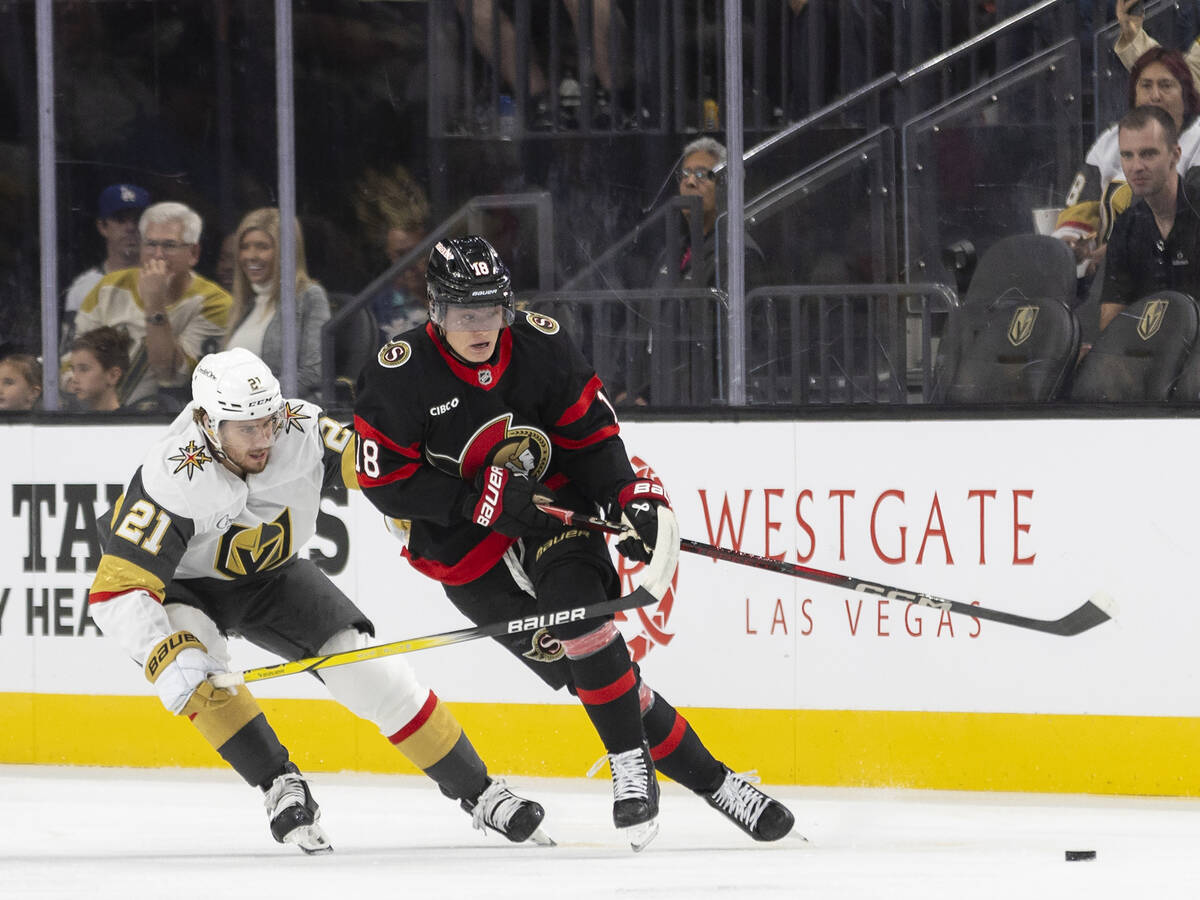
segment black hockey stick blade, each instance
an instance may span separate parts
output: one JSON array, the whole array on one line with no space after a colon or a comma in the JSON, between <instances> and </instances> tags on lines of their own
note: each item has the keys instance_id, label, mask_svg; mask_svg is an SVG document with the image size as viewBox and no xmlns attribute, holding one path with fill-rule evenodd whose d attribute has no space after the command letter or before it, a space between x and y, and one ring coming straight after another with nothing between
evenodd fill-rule
<instances>
[{"instance_id":1,"label":"black hockey stick blade","mask_svg":"<svg viewBox=\"0 0 1200 900\"><path fill-rule=\"evenodd\" d=\"M679 537L674 515L661 516L654 561L643 571L639 586L628 594L600 602L549 613L482 625L366 647L323 656L313 657L236 672L210 675L209 680L214 687L225 688L241 684L427 649L489 637L531 631L568 622L589 620L656 603L661 600L670 582L678 556Z\"/></svg>"},{"instance_id":2,"label":"black hockey stick blade","mask_svg":"<svg viewBox=\"0 0 1200 900\"><path fill-rule=\"evenodd\" d=\"M720 547L684 538L679 542L682 550L707 557L780 573L861 593L903 601L940 610L944 610L1029 630L1062 636L1073 636L1089 630L1113 617L1116 610L1115 601L1107 594L1099 591L1073 611L1056 620L1044 620L1013 613L936 597L922 592L911 591L801 565ZM541 510L565 523L615 535L625 535L629 529L558 506L539 504Z\"/></svg>"}]
</instances>

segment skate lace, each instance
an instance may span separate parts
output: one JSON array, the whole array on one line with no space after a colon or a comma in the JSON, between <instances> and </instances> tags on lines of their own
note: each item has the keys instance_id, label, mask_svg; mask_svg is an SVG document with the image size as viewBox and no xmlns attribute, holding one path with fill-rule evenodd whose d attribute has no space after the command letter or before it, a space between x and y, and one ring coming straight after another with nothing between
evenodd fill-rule
<instances>
[{"instance_id":1,"label":"skate lace","mask_svg":"<svg viewBox=\"0 0 1200 900\"><path fill-rule=\"evenodd\" d=\"M297 773L285 773L275 779L265 796L264 803L269 819L273 821L278 814L294 805L305 805L304 781Z\"/></svg>"},{"instance_id":2,"label":"skate lace","mask_svg":"<svg viewBox=\"0 0 1200 900\"><path fill-rule=\"evenodd\" d=\"M501 778L493 781L479 797L472 811L472 823L476 829L485 830L488 825L501 832L507 832L509 823L514 815L522 806L524 801L510 792Z\"/></svg>"},{"instance_id":3,"label":"skate lace","mask_svg":"<svg viewBox=\"0 0 1200 900\"><path fill-rule=\"evenodd\" d=\"M752 785L761 780L754 769L744 773L729 772L722 784L711 796L714 803L724 811L752 829L756 827L759 818L770 803L770 798Z\"/></svg>"},{"instance_id":4,"label":"skate lace","mask_svg":"<svg viewBox=\"0 0 1200 900\"><path fill-rule=\"evenodd\" d=\"M592 777L602 768L606 761L609 763L613 785L613 793L614 801L629 799L645 798L648 794L648 774L641 747L616 754L609 754L602 757L588 770L587 777Z\"/></svg>"}]
</instances>

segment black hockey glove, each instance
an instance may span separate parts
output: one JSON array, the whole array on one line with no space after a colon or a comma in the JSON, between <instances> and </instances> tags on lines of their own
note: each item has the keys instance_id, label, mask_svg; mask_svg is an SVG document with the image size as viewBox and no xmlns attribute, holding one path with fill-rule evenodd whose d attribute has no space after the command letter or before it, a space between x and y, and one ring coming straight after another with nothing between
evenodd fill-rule
<instances>
[{"instance_id":1,"label":"black hockey glove","mask_svg":"<svg viewBox=\"0 0 1200 900\"><path fill-rule=\"evenodd\" d=\"M521 537L535 531L551 531L560 526L558 521L537 508L536 502L554 503L553 494L541 484L501 466L490 466L480 470L475 480L475 490L465 498L462 509L464 515L476 524L487 527L510 537Z\"/></svg>"},{"instance_id":2,"label":"black hockey glove","mask_svg":"<svg viewBox=\"0 0 1200 900\"><path fill-rule=\"evenodd\" d=\"M617 542L617 551L630 560L647 563L651 560L658 533L658 509L663 506L670 508L669 499L662 484L656 480L639 479L628 484L619 492L618 501L623 520L635 529L637 536L628 535Z\"/></svg>"}]
</instances>

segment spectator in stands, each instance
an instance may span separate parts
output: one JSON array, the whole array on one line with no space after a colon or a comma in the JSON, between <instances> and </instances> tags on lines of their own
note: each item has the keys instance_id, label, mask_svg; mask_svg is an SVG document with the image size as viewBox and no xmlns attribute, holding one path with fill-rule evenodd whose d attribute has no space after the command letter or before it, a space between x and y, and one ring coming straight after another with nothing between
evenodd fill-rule
<instances>
[{"instance_id":1,"label":"spectator in stands","mask_svg":"<svg viewBox=\"0 0 1200 900\"><path fill-rule=\"evenodd\" d=\"M1192 176L1191 194L1197 199L1189 199L1188 186L1177 170L1180 149L1174 119L1158 106L1140 106L1129 112L1119 122L1119 142L1124 174L1135 198L1131 206L1117 217L1108 247L1103 289L1100 300L1100 327L1105 328L1125 307L1151 292L1164 289L1178 290L1200 298L1200 216L1194 203L1200 203L1200 179Z\"/></svg>"},{"instance_id":2,"label":"spectator in stands","mask_svg":"<svg viewBox=\"0 0 1200 900\"><path fill-rule=\"evenodd\" d=\"M149 193L139 185L121 183L108 186L100 193L97 205L95 226L105 243L105 258L98 264L77 275L67 290L62 326L63 344L69 343L74 331L74 319L85 297L104 275L138 265L140 254L140 236L138 230L138 221L143 211L150 203Z\"/></svg>"},{"instance_id":3,"label":"spectator in stands","mask_svg":"<svg viewBox=\"0 0 1200 900\"><path fill-rule=\"evenodd\" d=\"M202 218L183 203L165 202L148 206L139 220L141 266L106 274L84 300L75 321L79 333L105 325L124 326L134 342L130 367L118 388L123 406L155 394L161 388L186 390L197 359L219 346L227 326L231 297L216 284L198 275L193 268L199 258Z\"/></svg>"},{"instance_id":4,"label":"spectator in stands","mask_svg":"<svg viewBox=\"0 0 1200 900\"><path fill-rule=\"evenodd\" d=\"M547 75L540 62L531 56L528 66L530 125L534 130L550 130L555 124L567 129L579 127L575 111L580 101L580 91L584 88L593 90L593 127L606 128L612 124L612 95L618 87L619 74L625 67L620 41L615 49L611 42L614 29L619 39L628 33L622 13L610 0L592 0L592 65L598 87L584 86L569 76L560 82L558 120L554 121L550 101ZM517 34L514 24L497 0L472 0L471 9L473 38L477 51L495 67L493 34L498 27L500 56L498 70L502 80L512 92L517 90L516 63ZM562 0L573 25L577 41L581 40L580 14L581 0ZM465 18L467 12L465 0L455 0L460 13ZM614 48L617 65L613 66Z\"/></svg>"},{"instance_id":5,"label":"spectator in stands","mask_svg":"<svg viewBox=\"0 0 1200 900\"><path fill-rule=\"evenodd\" d=\"M237 263L234 276L233 298L223 349L242 347L259 357L275 372L280 372L283 363L280 260L279 256L280 218L278 208L264 207L248 213L237 227ZM308 276L302 231L297 221L294 226L295 242L295 298L298 333L298 369L297 396L312 400L319 388L321 377L321 328L330 318L329 300L323 286Z\"/></svg>"},{"instance_id":6,"label":"spectator in stands","mask_svg":"<svg viewBox=\"0 0 1200 900\"><path fill-rule=\"evenodd\" d=\"M21 353L12 353L0 359L0 411L27 411L35 407L42 394L42 365L33 355Z\"/></svg>"},{"instance_id":7,"label":"spectator in stands","mask_svg":"<svg viewBox=\"0 0 1200 900\"><path fill-rule=\"evenodd\" d=\"M430 210L428 199L419 184L403 166L397 166L389 176L369 169L358 185L355 203L357 216L374 244L382 249L389 262L393 264L414 249L428 235ZM371 300L371 309L384 340L428 320L425 292L426 253L420 253L412 264L396 274L395 279Z\"/></svg>"},{"instance_id":8,"label":"spectator in stands","mask_svg":"<svg viewBox=\"0 0 1200 900\"><path fill-rule=\"evenodd\" d=\"M684 148L680 167L677 174L680 196L697 196L701 198L703 220L702 224L703 246L697 251L686 243L688 228L684 228L685 238L681 256L678 260L668 260L665 249L652 268L654 288L677 286L685 279L697 286L718 287L718 277L716 256L717 178L714 168L727 160L726 147L711 137L705 136L692 141ZM762 268L762 251L747 232L745 236L746 281L748 286L754 282ZM686 226L690 217L690 210L684 208L682 224ZM725 280L722 272L721 283Z\"/></svg>"},{"instance_id":9,"label":"spectator in stands","mask_svg":"<svg viewBox=\"0 0 1200 900\"><path fill-rule=\"evenodd\" d=\"M1113 48L1118 57L1127 69L1132 69L1135 63L1149 50L1159 46L1159 42L1147 34L1143 29L1144 15L1132 15L1135 6L1144 10L1143 0L1116 0L1115 13L1120 26L1119 34ZM1198 92L1200 92L1200 41L1192 41L1184 58Z\"/></svg>"},{"instance_id":10,"label":"spectator in stands","mask_svg":"<svg viewBox=\"0 0 1200 900\"><path fill-rule=\"evenodd\" d=\"M116 388L130 365L130 349L134 341L125 330L108 325L77 335L70 345L70 389L83 409L93 411L115 411L121 406Z\"/></svg>"},{"instance_id":11,"label":"spectator in stands","mask_svg":"<svg viewBox=\"0 0 1200 900\"><path fill-rule=\"evenodd\" d=\"M1085 273L1090 273L1103 255L1117 215L1129 206L1131 198L1122 169L1118 141L1118 125L1113 125L1099 136L1087 154L1085 169L1077 175L1054 234L1072 246ZM1182 147L1177 169L1181 175L1191 166L1200 163L1200 97L1181 53L1152 46L1134 63L1129 80L1129 108L1147 105L1160 107L1170 114Z\"/></svg>"}]
</instances>

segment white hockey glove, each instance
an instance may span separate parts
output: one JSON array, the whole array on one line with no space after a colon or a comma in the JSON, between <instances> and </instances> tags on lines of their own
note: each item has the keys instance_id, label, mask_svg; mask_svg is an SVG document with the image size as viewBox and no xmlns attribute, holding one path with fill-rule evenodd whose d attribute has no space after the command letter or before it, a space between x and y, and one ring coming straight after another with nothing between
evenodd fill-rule
<instances>
[{"instance_id":1,"label":"white hockey glove","mask_svg":"<svg viewBox=\"0 0 1200 900\"><path fill-rule=\"evenodd\" d=\"M218 708L231 700L235 693L234 689L214 688L207 679L207 675L224 671L217 661L208 655L206 647L191 632L179 631L156 643L147 656L145 666L146 677L155 687L164 706L173 714L190 715L206 710Z\"/></svg>"}]
</instances>

